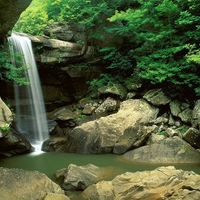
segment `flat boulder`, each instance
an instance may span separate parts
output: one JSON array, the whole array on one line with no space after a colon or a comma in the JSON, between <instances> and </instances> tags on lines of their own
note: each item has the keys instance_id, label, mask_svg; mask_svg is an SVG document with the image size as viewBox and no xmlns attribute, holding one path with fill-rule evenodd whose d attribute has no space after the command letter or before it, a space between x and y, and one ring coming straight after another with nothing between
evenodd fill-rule
<instances>
[{"instance_id":1,"label":"flat boulder","mask_svg":"<svg viewBox=\"0 0 200 200\"><path fill-rule=\"evenodd\" d=\"M60 185L64 190L83 190L87 188L88 186L96 183L102 180L102 170L98 167L94 165L90 164L83 166L79 166L72 164L71 164L67 167L69 168L64 168L56 171L54 175L54 179L56 183Z\"/></svg>"},{"instance_id":2,"label":"flat boulder","mask_svg":"<svg viewBox=\"0 0 200 200\"><path fill-rule=\"evenodd\" d=\"M200 163L200 152L197 151L191 146L186 142L177 136L173 136L175 137L164 139L156 143L138 148L125 153L123 156L126 159L133 161L144 163L163 163L161 164L168 163Z\"/></svg>"}]
</instances>

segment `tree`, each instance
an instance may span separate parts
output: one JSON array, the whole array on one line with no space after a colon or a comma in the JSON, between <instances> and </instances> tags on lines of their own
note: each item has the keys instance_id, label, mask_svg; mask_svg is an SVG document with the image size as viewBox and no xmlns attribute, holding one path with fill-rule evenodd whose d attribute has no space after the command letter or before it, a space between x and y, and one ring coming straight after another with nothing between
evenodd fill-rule
<instances>
[{"instance_id":1,"label":"tree","mask_svg":"<svg viewBox=\"0 0 200 200\"><path fill-rule=\"evenodd\" d=\"M24 73L24 69L26 69L26 66L23 65L21 61L23 57L24 56L19 53L15 53L11 55L11 54L7 46L2 46L4 45L0 46L0 68L1 70L0 75L0 79L2 80L9 81L13 81L20 85L30 84L26 81L26 79ZM18 67L12 64L12 60L11 57L15 57L16 62L18 63Z\"/></svg>"},{"instance_id":2,"label":"tree","mask_svg":"<svg viewBox=\"0 0 200 200\"><path fill-rule=\"evenodd\" d=\"M125 11L117 11L109 20L112 22L117 21L121 21L124 23L124 27L115 27L114 31L118 34L123 35L128 35L131 39L132 45L134 48L130 49L132 56L136 61L136 66L133 73L135 73L144 80L150 81L152 84L156 84L180 86L195 89L200 83L199 77L198 54L191 54L188 49L188 46L194 46L193 52L198 51L199 47L198 37L199 39L199 25L200 17L198 14L199 5L196 1L182 0L184 1L176 0L177 1L167 0L160 1L154 0L148 1L138 0L140 7L133 9L129 9ZM195 63L187 62L192 60L197 62Z\"/></svg>"}]
</instances>

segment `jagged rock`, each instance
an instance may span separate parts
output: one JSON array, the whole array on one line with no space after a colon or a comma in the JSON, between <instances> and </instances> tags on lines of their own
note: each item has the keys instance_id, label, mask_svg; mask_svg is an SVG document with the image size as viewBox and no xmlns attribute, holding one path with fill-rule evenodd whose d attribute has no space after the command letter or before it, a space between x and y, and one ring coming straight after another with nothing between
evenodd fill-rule
<instances>
[{"instance_id":1,"label":"jagged rock","mask_svg":"<svg viewBox=\"0 0 200 200\"><path fill-rule=\"evenodd\" d=\"M186 124L191 124L192 112L193 111L189 108L187 108L181 112L178 116L181 120L183 122L188 123Z\"/></svg>"},{"instance_id":2,"label":"jagged rock","mask_svg":"<svg viewBox=\"0 0 200 200\"><path fill-rule=\"evenodd\" d=\"M65 137L54 137L52 138L51 138L43 142L42 147L42 149L41 147L42 151L51 152L65 152L68 146L69 145L65 145L69 143L69 140Z\"/></svg>"},{"instance_id":3,"label":"jagged rock","mask_svg":"<svg viewBox=\"0 0 200 200\"><path fill-rule=\"evenodd\" d=\"M113 84L115 85L110 85L104 86L98 89L98 91L99 93L104 95L113 96L113 95L121 99L125 99L126 95L127 97L127 92L125 87L123 85L119 84Z\"/></svg>"},{"instance_id":4,"label":"jagged rock","mask_svg":"<svg viewBox=\"0 0 200 200\"><path fill-rule=\"evenodd\" d=\"M8 32L13 28L20 16L23 11L29 6L32 1L33 0L17 0L19 1L13 0L1 0L0 3L0 39L2 42L2 39L7 37Z\"/></svg>"},{"instance_id":5,"label":"jagged rock","mask_svg":"<svg viewBox=\"0 0 200 200\"><path fill-rule=\"evenodd\" d=\"M123 42L123 38L117 35L112 35L106 31L103 30L97 26L93 27L93 31L103 36L100 38L92 38L92 42L91 40L88 36L87 30L87 26L83 25L73 22L74 23L64 22L55 22L51 24L44 30L45 35L50 36L56 38L60 40L68 41L82 44L91 43L95 46L97 46L100 48L102 48L106 46L111 46L120 47ZM109 16L101 18L104 20L104 26L106 27L110 27L111 23L108 22L107 17ZM117 22L117 26L122 26L122 23Z\"/></svg>"},{"instance_id":6,"label":"jagged rock","mask_svg":"<svg viewBox=\"0 0 200 200\"><path fill-rule=\"evenodd\" d=\"M200 195L200 188L199 183L200 179L200 175L188 171L178 170L171 166L166 167L160 167L156 169L151 171L135 172L136 173L127 172L121 175L116 176L112 181L102 181L96 184L93 184L83 191L83 196L91 200L121 200L119 199L128 200L132 199L137 200L155 200L162 199L175 200L198 199Z\"/></svg>"},{"instance_id":7,"label":"jagged rock","mask_svg":"<svg viewBox=\"0 0 200 200\"><path fill-rule=\"evenodd\" d=\"M3 135L2 131L3 127L7 127L5 126L9 127L13 121L13 115L11 111L0 97L0 137L4 136ZM2 130L1 128L2 126Z\"/></svg>"},{"instance_id":8,"label":"jagged rock","mask_svg":"<svg viewBox=\"0 0 200 200\"><path fill-rule=\"evenodd\" d=\"M188 129L183 135L183 139L186 141L192 146L196 148L200 148L200 134L199 130L196 129L191 127L191 128Z\"/></svg>"},{"instance_id":9,"label":"jagged rock","mask_svg":"<svg viewBox=\"0 0 200 200\"><path fill-rule=\"evenodd\" d=\"M44 63L52 64L57 63L64 63L68 61L73 58L77 58L81 57L88 58L93 57L93 56L95 52L95 48L91 46L83 45L69 42L55 39L51 39L43 36L37 36L27 35L31 40L32 42L37 44L42 45L45 50L41 53L40 54L40 60L38 60L39 58L37 55L36 58L39 62Z\"/></svg>"},{"instance_id":10,"label":"jagged rock","mask_svg":"<svg viewBox=\"0 0 200 200\"><path fill-rule=\"evenodd\" d=\"M98 167L94 165L90 164L89 164L85 166L77 166L73 164L71 164L67 167L69 168L64 168L57 171L56 172L54 175L54 179L56 183L60 185L64 190L83 190L87 188L88 186L96 183L102 180L102 170Z\"/></svg>"},{"instance_id":11,"label":"jagged rock","mask_svg":"<svg viewBox=\"0 0 200 200\"><path fill-rule=\"evenodd\" d=\"M50 36L54 36L56 38L60 40L67 41L75 43L82 42L84 43L86 41L85 30L85 25L82 25L77 23L59 22L54 22L47 26L44 30L44 34L50 37Z\"/></svg>"},{"instance_id":12,"label":"jagged rock","mask_svg":"<svg viewBox=\"0 0 200 200\"><path fill-rule=\"evenodd\" d=\"M94 111L96 108L96 106L95 105L91 103L87 103L84 107L82 111L82 114L89 115L91 115Z\"/></svg>"},{"instance_id":13,"label":"jagged rock","mask_svg":"<svg viewBox=\"0 0 200 200\"><path fill-rule=\"evenodd\" d=\"M35 171L28 171L20 169L14 169L0 168L0 175L1 179L0 184L1 195L1 199L9 200L20 199L26 199L49 200L49 195L53 193L58 195L57 196L59 200L59 198L62 200L66 200L68 199L63 197L64 193L64 191L57 184L52 181L45 175L39 172Z\"/></svg>"},{"instance_id":14,"label":"jagged rock","mask_svg":"<svg viewBox=\"0 0 200 200\"><path fill-rule=\"evenodd\" d=\"M120 105L118 101L110 97L109 97L95 110L95 114L99 117L100 116L105 116L118 110Z\"/></svg>"},{"instance_id":15,"label":"jagged rock","mask_svg":"<svg viewBox=\"0 0 200 200\"><path fill-rule=\"evenodd\" d=\"M5 131L5 132L4 136L0 139L0 154L6 156L10 156L18 154L27 153L29 153L33 151L34 149L31 145L29 141L22 135L12 128L8 129L10 130Z\"/></svg>"},{"instance_id":16,"label":"jagged rock","mask_svg":"<svg viewBox=\"0 0 200 200\"><path fill-rule=\"evenodd\" d=\"M197 100L195 103L192 114L192 125L195 129L196 128L200 130L200 100Z\"/></svg>"},{"instance_id":17,"label":"jagged rock","mask_svg":"<svg viewBox=\"0 0 200 200\"><path fill-rule=\"evenodd\" d=\"M159 106L168 104L171 100L168 96L167 97L161 88L159 89L154 89L150 90L146 93L144 93L146 94L142 97L152 104L156 106Z\"/></svg>"},{"instance_id":18,"label":"jagged rock","mask_svg":"<svg viewBox=\"0 0 200 200\"><path fill-rule=\"evenodd\" d=\"M168 137L178 136L181 137L182 136L180 131L177 129L169 128L168 127L165 131Z\"/></svg>"},{"instance_id":19,"label":"jagged rock","mask_svg":"<svg viewBox=\"0 0 200 200\"><path fill-rule=\"evenodd\" d=\"M172 137L174 138L167 138L156 143L151 145L144 146L134 150L127 152L124 154L124 158L128 159L128 160L146 163L200 163L200 153L190 146L190 145L180 138L176 136Z\"/></svg>"},{"instance_id":20,"label":"jagged rock","mask_svg":"<svg viewBox=\"0 0 200 200\"><path fill-rule=\"evenodd\" d=\"M12 123L14 119L13 120L13 115L11 111L7 106L2 100L0 97L0 121L0 154L5 156L9 156L17 154L26 153L33 151L33 148L27 139L14 129L13 130Z\"/></svg>"},{"instance_id":21,"label":"jagged rock","mask_svg":"<svg viewBox=\"0 0 200 200\"><path fill-rule=\"evenodd\" d=\"M160 142L160 141L165 139L166 137L166 136L161 134L157 134L153 133L153 135L152 133L148 140L146 144L148 145Z\"/></svg>"},{"instance_id":22,"label":"jagged rock","mask_svg":"<svg viewBox=\"0 0 200 200\"><path fill-rule=\"evenodd\" d=\"M137 126L131 126L126 129L125 130L123 134L123 135L120 136L118 141L115 144L113 149L113 153L118 154L122 154L131 149L134 149L139 147L145 144L150 135L157 127L155 126L140 126L135 125Z\"/></svg>"},{"instance_id":23,"label":"jagged rock","mask_svg":"<svg viewBox=\"0 0 200 200\"><path fill-rule=\"evenodd\" d=\"M123 133L125 129L131 126L133 127L135 123L145 123L156 118L158 113L158 109L152 106L145 101L140 99L136 99L134 100L129 100L122 102L120 106L120 110L115 114L110 115L106 117L102 117L99 119L85 123L84 123L79 126L75 127L71 133L67 135L66 139L66 143L62 143L61 146L52 140L53 139L45 141L45 148L42 149L45 151L49 151L48 147L50 144L50 149L54 149L58 152L58 149L64 149L60 152L83 153L109 153L113 152L113 148L116 142L119 141L119 138Z\"/></svg>"},{"instance_id":24,"label":"jagged rock","mask_svg":"<svg viewBox=\"0 0 200 200\"><path fill-rule=\"evenodd\" d=\"M190 106L189 104L180 102L176 100L175 101L171 101L169 105L170 105L170 111L172 115L172 116L179 117L183 122L187 123L191 123L192 114L192 110L189 108Z\"/></svg>"}]
</instances>

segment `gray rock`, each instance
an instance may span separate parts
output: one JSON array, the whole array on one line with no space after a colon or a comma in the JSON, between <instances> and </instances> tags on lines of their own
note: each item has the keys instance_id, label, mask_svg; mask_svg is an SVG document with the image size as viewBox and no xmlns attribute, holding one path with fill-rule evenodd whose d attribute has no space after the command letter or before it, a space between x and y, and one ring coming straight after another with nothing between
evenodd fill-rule
<instances>
[{"instance_id":1,"label":"gray rock","mask_svg":"<svg viewBox=\"0 0 200 200\"><path fill-rule=\"evenodd\" d=\"M168 104L171 100L168 96L165 95L162 89L151 89L153 90L149 90L146 94L145 92L145 95L142 97L152 104L156 106L159 106Z\"/></svg>"},{"instance_id":2,"label":"gray rock","mask_svg":"<svg viewBox=\"0 0 200 200\"><path fill-rule=\"evenodd\" d=\"M172 137L174 138L167 138L157 143L150 145L144 146L134 150L127 152L124 154L124 158L129 159L127 160L135 161L143 163L200 163L200 153L190 146L190 145L180 138L176 136Z\"/></svg>"},{"instance_id":3,"label":"gray rock","mask_svg":"<svg viewBox=\"0 0 200 200\"><path fill-rule=\"evenodd\" d=\"M89 164L85 166L77 166L73 164L70 164L66 170L66 168L59 170L54 174L54 178L55 182L59 184L64 190L83 190L87 188L88 186L96 183L102 180L102 170L98 167L94 165L90 164Z\"/></svg>"}]
</instances>

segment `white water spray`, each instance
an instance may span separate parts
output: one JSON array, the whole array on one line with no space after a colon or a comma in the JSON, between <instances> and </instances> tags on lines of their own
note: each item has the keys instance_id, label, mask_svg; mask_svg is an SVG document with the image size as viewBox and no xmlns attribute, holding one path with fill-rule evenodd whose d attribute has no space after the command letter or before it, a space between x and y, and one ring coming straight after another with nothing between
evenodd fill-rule
<instances>
[{"instance_id":1,"label":"white water spray","mask_svg":"<svg viewBox=\"0 0 200 200\"><path fill-rule=\"evenodd\" d=\"M26 137L37 150L38 148L37 146L41 144L44 140L48 138L48 129L43 97L40 81L34 56L32 49L32 45L30 39L24 35L19 34L15 33L12 33L11 37L8 38L10 45L11 56L16 52L18 52L24 56L24 58L22 61L25 66L27 66L24 73L27 81L31 84L27 86L15 86L16 111L17 121L17 126L20 132L26 136ZM13 58L13 64L18 65L17 61Z\"/></svg>"}]
</instances>

